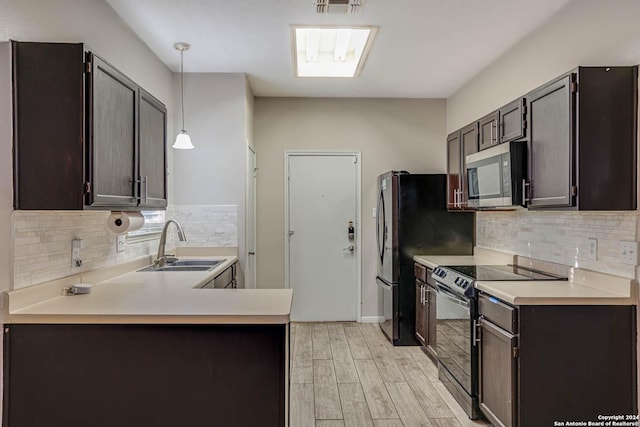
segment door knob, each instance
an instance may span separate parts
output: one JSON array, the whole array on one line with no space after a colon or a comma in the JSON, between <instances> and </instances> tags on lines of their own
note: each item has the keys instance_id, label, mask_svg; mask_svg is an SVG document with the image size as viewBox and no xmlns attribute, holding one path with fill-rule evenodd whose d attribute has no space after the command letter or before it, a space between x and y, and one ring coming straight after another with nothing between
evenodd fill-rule
<instances>
[{"instance_id":1,"label":"door knob","mask_svg":"<svg viewBox=\"0 0 640 427\"><path fill-rule=\"evenodd\" d=\"M343 249L343 251L347 251L352 252L355 250L355 246L353 245L349 245L349 246Z\"/></svg>"}]
</instances>

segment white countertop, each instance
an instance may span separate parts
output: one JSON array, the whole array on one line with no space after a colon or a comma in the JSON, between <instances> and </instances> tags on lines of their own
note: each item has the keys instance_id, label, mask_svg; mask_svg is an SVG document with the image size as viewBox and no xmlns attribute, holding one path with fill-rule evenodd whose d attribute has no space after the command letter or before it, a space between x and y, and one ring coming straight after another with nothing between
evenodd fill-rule
<instances>
[{"instance_id":1,"label":"white countertop","mask_svg":"<svg viewBox=\"0 0 640 427\"><path fill-rule=\"evenodd\" d=\"M212 271L172 272L129 272L95 284L90 294L70 296L60 296L61 287L57 285L55 296L51 296L52 289L48 289L48 298L39 299L32 294L47 291L43 285L8 292L5 297L5 303L8 307L5 323L172 323L244 324L288 323L292 300L292 289L198 289L202 285L238 260L236 256L219 256L205 257L189 256L188 259L225 259Z\"/></svg>"},{"instance_id":2,"label":"white countertop","mask_svg":"<svg viewBox=\"0 0 640 427\"><path fill-rule=\"evenodd\" d=\"M475 288L513 305L636 305L636 296L637 282L632 279L571 267L568 281L475 281ZM480 265L484 264L505 265L513 262L513 255L480 250L473 256L415 256L414 260L432 269L440 265Z\"/></svg>"}]
</instances>

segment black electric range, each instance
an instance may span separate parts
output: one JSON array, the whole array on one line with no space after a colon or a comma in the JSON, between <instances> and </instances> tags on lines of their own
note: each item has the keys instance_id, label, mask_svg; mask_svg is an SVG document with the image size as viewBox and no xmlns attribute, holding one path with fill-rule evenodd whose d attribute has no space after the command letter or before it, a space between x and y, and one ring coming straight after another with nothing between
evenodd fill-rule
<instances>
[{"instance_id":1,"label":"black electric range","mask_svg":"<svg viewBox=\"0 0 640 427\"><path fill-rule=\"evenodd\" d=\"M475 290L473 285L475 281L519 281L542 280L567 280L567 278L549 273L530 269L515 265L463 265L461 266L439 266L434 270L435 280L446 285L454 291L465 296L470 297L475 296Z\"/></svg>"},{"instance_id":2,"label":"black electric range","mask_svg":"<svg viewBox=\"0 0 640 427\"><path fill-rule=\"evenodd\" d=\"M475 281L521 281L544 280L566 280L567 278L514 265L466 265L464 266L440 266L435 269L432 276L436 283L436 346L439 363L439 377L445 387L449 390L471 419L479 418L478 397L478 352L476 332L477 331L478 307L477 295L474 285Z\"/></svg>"}]
</instances>

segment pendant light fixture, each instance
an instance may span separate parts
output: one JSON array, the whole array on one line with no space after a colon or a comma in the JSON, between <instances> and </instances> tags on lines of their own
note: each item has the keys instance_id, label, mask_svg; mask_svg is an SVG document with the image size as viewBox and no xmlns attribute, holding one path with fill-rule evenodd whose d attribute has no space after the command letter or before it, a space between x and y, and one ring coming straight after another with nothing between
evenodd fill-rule
<instances>
[{"instance_id":1,"label":"pendant light fixture","mask_svg":"<svg viewBox=\"0 0 640 427\"><path fill-rule=\"evenodd\" d=\"M193 149L194 147L191 141L190 137L185 129L184 122L184 81L183 60L183 56L184 52L190 48L189 44L182 42L178 42L174 44L174 48L180 51L180 68L181 90L181 101L182 123L182 128L177 136L172 148L177 149Z\"/></svg>"}]
</instances>

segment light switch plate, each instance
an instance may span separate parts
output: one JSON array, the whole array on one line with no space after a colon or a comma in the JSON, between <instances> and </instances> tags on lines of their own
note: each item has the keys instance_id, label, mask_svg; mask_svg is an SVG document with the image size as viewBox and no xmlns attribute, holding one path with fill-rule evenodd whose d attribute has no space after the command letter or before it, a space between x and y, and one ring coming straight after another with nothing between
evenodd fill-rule
<instances>
[{"instance_id":1,"label":"light switch plate","mask_svg":"<svg viewBox=\"0 0 640 427\"><path fill-rule=\"evenodd\" d=\"M119 252L124 252L126 249L126 235L117 235L116 238L116 252L121 253Z\"/></svg>"}]
</instances>

